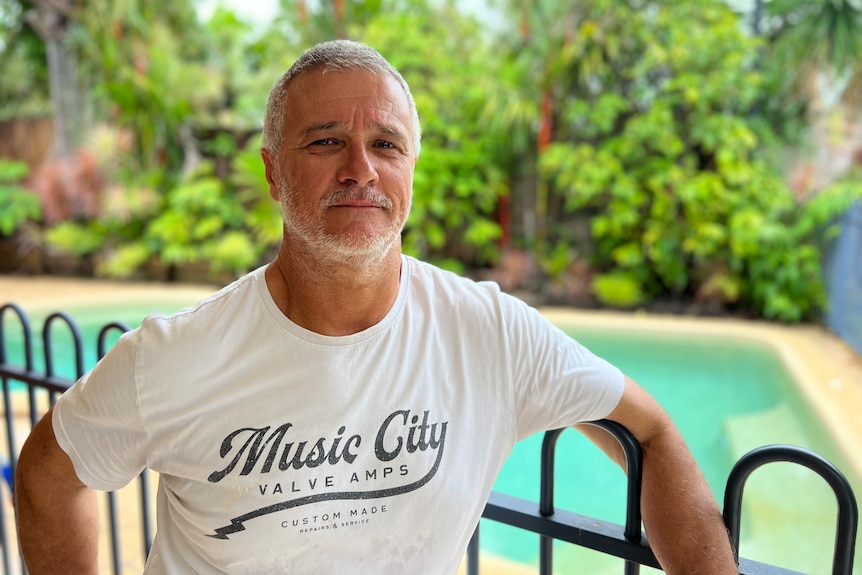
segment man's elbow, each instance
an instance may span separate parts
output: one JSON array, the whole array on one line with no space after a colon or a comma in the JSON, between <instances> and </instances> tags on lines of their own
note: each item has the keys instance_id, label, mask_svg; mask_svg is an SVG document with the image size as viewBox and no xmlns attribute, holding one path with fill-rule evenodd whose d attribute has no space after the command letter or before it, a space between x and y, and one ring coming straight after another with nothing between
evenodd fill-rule
<instances>
[{"instance_id":1,"label":"man's elbow","mask_svg":"<svg viewBox=\"0 0 862 575\"><path fill-rule=\"evenodd\" d=\"M34 427L23 446L17 464L14 484L16 500L19 504L32 504L34 500L38 500L67 497L69 493L80 492L89 489L78 478L71 460L58 443L54 433L51 410Z\"/></svg>"}]
</instances>

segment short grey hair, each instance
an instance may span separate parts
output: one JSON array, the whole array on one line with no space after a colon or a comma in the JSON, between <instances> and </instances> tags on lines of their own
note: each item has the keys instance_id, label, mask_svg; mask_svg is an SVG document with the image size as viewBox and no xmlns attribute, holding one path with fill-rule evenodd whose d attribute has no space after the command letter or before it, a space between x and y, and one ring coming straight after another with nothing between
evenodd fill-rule
<instances>
[{"instance_id":1,"label":"short grey hair","mask_svg":"<svg viewBox=\"0 0 862 575\"><path fill-rule=\"evenodd\" d=\"M418 114L412 94L407 83L399 72L374 48L354 41L344 40L333 40L316 45L304 52L276 83L269 94L265 114L262 138L262 147L272 154L277 155L282 144L286 112L288 101L287 94L290 83L298 76L304 73L320 69L331 71L365 70L376 73L389 73L400 85L406 94L412 113L412 123L414 154L419 155L421 136Z\"/></svg>"}]
</instances>

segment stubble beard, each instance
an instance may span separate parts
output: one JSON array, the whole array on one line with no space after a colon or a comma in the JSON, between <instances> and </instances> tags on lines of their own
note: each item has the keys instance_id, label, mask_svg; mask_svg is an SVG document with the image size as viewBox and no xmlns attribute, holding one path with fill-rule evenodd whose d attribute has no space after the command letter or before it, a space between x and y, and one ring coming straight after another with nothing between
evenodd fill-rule
<instances>
[{"instance_id":1,"label":"stubble beard","mask_svg":"<svg viewBox=\"0 0 862 575\"><path fill-rule=\"evenodd\" d=\"M298 193L292 186L283 182L279 187L285 231L292 241L292 247L304 250L315 262L321 270L334 266L339 267L348 266L361 275L372 276L384 267L387 256L400 237L409 206L399 218L391 219L391 226L383 233L374 233L354 231L348 234L331 234L326 232L323 222L315 218L311 211L298 209L295 199ZM351 186L332 191L322 197L318 206L321 212L345 200L356 199L371 202L392 215L393 203L388 197L372 189Z\"/></svg>"}]
</instances>

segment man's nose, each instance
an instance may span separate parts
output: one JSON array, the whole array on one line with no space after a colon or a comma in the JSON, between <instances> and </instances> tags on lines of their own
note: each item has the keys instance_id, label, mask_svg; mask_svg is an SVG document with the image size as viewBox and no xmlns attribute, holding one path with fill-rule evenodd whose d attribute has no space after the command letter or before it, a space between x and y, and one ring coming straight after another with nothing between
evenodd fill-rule
<instances>
[{"instance_id":1,"label":"man's nose","mask_svg":"<svg viewBox=\"0 0 862 575\"><path fill-rule=\"evenodd\" d=\"M344 151L344 160L339 169L337 176L340 183L345 184L349 184L363 187L376 184L379 177L372 157L364 146L358 145L350 145Z\"/></svg>"}]
</instances>

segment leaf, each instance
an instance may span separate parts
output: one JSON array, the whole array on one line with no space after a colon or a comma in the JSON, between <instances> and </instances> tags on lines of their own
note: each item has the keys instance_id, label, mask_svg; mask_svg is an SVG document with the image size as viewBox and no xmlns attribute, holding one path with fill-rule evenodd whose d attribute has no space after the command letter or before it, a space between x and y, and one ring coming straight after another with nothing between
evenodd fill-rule
<instances>
[{"instance_id":1,"label":"leaf","mask_svg":"<svg viewBox=\"0 0 862 575\"><path fill-rule=\"evenodd\" d=\"M592 281L592 291L602 303L613 307L628 308L635 306L644 301L645 297L640 283L633 274L624 272L614 272L607 274L601 274L594 277Z\"/></svg>"}]
</instances>

